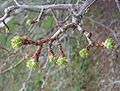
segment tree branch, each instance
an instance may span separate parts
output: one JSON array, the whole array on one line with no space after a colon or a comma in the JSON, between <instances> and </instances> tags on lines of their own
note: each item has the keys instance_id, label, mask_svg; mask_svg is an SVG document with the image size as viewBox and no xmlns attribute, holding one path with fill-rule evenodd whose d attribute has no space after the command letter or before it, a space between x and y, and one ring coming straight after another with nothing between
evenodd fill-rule
<instances>
[{"instance_id":1,"label":"tree branch","mask_svg":"<svg viewBox=\"0 0 120 91\"><path fill-rule=\"evenodd\" d=\"M75 10L72 8L78 8L79 13L77 13L77 16L84 14L86 10L87 9L97 0L86 0L84 4L80 5L82 4L58 4L44 5L27 5L25 4L21 5L15 0L13 1L15 2L17 6L12 6L5 8L4 12L6 13L3 15L4 16L0 18L0 24L2 22L9 17L17 14L24 10L26 10L39 11L44 9L45 10L49 9L56 10ZM18 10L19 9L21 10Z\"/></svg>"}]
</instances>

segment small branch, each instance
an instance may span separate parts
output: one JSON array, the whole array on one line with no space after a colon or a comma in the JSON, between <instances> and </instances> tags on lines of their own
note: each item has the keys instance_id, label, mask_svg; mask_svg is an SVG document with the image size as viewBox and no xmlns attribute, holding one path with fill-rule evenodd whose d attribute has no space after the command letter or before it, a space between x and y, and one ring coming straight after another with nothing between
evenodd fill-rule
<instances>
[{"instance_id":1,"label":"small branch","mask_svg":"<svg viewBox=\"0 0 120 91\"><path fill-rule=\"evenodd\" d=\"M34 53L32 57L36 59L37 62L39 58L41 53L42 48L42 44L41 46L39 46L35 53Z\"/></svg>"},{"instance_id":2,"label":"small branch","mask_svg":"<svg viewBox=\"0 0 120 91\"><path fill-rule=\"evenodd\" d=\"M55 57L55 54L52 48L52 42L54 41L51 41L49 45L49 50L53 57L54 55Z\"/></svg>"},{"instance_id":3,"label":"small branch","mask_svg":"<svg viewBox=\"0 0 120 91\"><path fill-rule=\"evenodd\" d=\"M28 75L27 79L23 82L22 87L19 91L26 91L28 83L28 82L30 79L32 74L32 70L30 70L28 74Z\"/></svg>"},{"instance_id":4,"label":"small branch","mask_svg":"<svg viewBox=\"0 0 120 91\"><path fill-rule=\"evenodd\" d=\"M114 30L113 30L109 27L93 19L89 17L86 17L86 18L95 23L103 27L111 32L115 39L118 43L118 45L120 45L119 40L117 37L117 36Z\"/></svg>"},{"instance_id":5,"label":"small branch","mask_svg":"<svg viewBox=\"0 0 120 91\"><path fill-rule=\"evenodd\" d=\"M55 41L57 37L62 33L67 30L67 29L76 27L77 26L73 23L69 23L71 24L64 25L61 29L60 27L57 32L52 35L52 36L46 39L42 39L38 41L33 41L32 39L28 38L23 38L23 45L28 45L32 44L33 45L40 46L47 43L47 44L52 41L52 43L54 39Z\"/></svg>"},{"instance_id":6,"label":"small branch","mask_svg":"<svg viewBox=\"0 0 120 91\"><path fill-rule=\"evenodd\" d=\"M9 30L9 28L7 24L6 24L4 20L3 19L3 23L8 30Z\"/></svg>"},{"instance_id":7,"label":"small branch","mask_svg":"<svg viewBox=\"0 0 120 91\"><path fill-rule=\"evenodd\" d=\"M86 0L82 5L81 7L81 4L73 4L75 5L71 4L58 4L44 5L27 5L25 4L21 5L16 1L18 0L14 0L14 2L15 2L17 6L12 6L5 8L4 12L6 13L3 15L4 16L0 18L0 22L2 22L7 18L14 15L18 14L19 13L14 11L17 9L21 9L19 12L20 14L21 10L24 11L22 10L27 10L36 11L49 9L56 10L69 10L69 11L73 9L74 8L80 8L78 9L79 13L76 14L77 16L82 15L85 13L86 9L87 9L97 0ZM13 13L12 15L10 14Z\"/></svg>"},{"instance_id":8,"label":"small branch","mask_svg":"<svg viewBox=\"0 0 120 91\"><path fill-rule=\"evenodd\" d=\"M94 47L94 46L98 47L102 47L103 49L104 45L101 43L97 43L96 41L96 43L91 40L92 33L90 33L82 29L80 25L77 25L77 29L79 30L80 34L86 35L84 36L86 37L89 44L88 44L87 48L89 49L90 47Z\"/></svg>"},{"instance_id":9,"label":"small branch","mask_svg":"<svg viewBox=\"0 0 120 91\"><path fill-rule=\"evenodd\" d=\"M42 84L40 88L40 91L44 91L44 89L50 76L51 71L53 67L52 65L47 71L44 79Z\"/></svg>"},{"instance_id":10,"label":"small branch","mask_svg":"<svg viewBox=\"0 0 120 91\"><path fill-rule=\"evenodd\" d=\"M39 22L43 14L44 9L41 9L41 11L36 21Z\"/></svg>"},{"instance_id":11,"label":"small branch","mask_svg":"<svg viewBox=\"0 0 120 91\"><path fill-rule=\"evenodd\" d=\"M65 30L61 29L63 28L59 28L59 30L50 38L53 39Z\"/></svg>"},{"instance_id":12,"label":"small branch","mask_svg":"<svg viewBox=\"0 0 120 91\"><path fill-rule=\"evenodd\" d=\"M92 43L92 42L90 38L91 38L92 34L82 29L80 25L77 25L77 29L81 32L79 33L83 33L87 39L90 46Z\"/></svg>"},{"instance_id":13,"label":"small branch","mask_svg":"<svg viewBox=\"0 0 120 91\"><path fill-rule=\"evenodd\" d=\"M46 9L44 10L48 9L61 10L67 10L72 7L72 4L53 4L49 5L34 5L36 6L32 5L19 5L20 8L26 9L35 10L40 9L38 10L42 9Z\"/></svg>"},{"instance_id":14,"label":"small branch","mask_svg":"<svg viewBox=\"0 0 120 91\"><path fill-rule=\"evenodd\" d=\"M56 23L57 24L58 24L58 20L53 10L51 8L51 12Z\"/></svg>"},{"instance_id":15,"label":"small branch","mask_svg":"<svg viewBox=\"0 0 120 91\"><path fill-rule=\"evenodd\" d=\"M119 0L115 0L117 6L120 13L120 1Z\"/></svg>"},{"instance_id":16,"label":"small branch","mask_svg":"<svg viewBox=\"0 0 120 91\"><path fill-rule=\"evenodd\" d=\"M90 38L91 38L92 34L86 31L85 30L84 34L86 37L88 41L89 45L92 45L92 42Z\"/></svg>"},{"instance_id":17,"label":"small branch","mask_svg":"<svg viewBox=\"0 0 120 91\"><path fill-rule=\"evenodd\" d=\"M8 68L2 71L0 69L0 74L3 74L13 69L22 63L25 59L24 57L22 60L21 60L17 63L13 65L12 65Z\"/></svg>"},{"instance_id":18,"label":"small branch","mask_svg":"<svg viewBox=\"0 0 120 91\"><path fill-rule=\"evenodd\" d=\"M5 7L4 13L5 13L3 17L0 18L0 22L3 22L6 18L10 17L10 14L15 10L19 8L20 7L14 6L10 6L6 8Z\"/></svg>"},{"instance_id":19,"label":"small branch","mask_svg":"<svg viewBox=\"0 0 120 91\"><path fill-rule=\"evenodd\" d=\"M14 1L17 6L21 5L16 1L18 0L14 0Z\"/></svg>"},{"instance_id":20,"label":"small branch","mask_svg":"<svg viewBox=\"0 0 120 91\"><path fill-rule=\"evenodd\" d=\"M59 46L62 57L65 57L65 54L61 43L59 43Z\"/></svg>"},{"instance_id":21,"label":"small branch","mask_svg":"<svg viewBox=\"0 0 120 91\"><path fill-rule=\"evenodd\" d=\"M96 1L98 0L87 0L82 4L81 8L80 6L78 11L80 12L76 13L76 16L83 15L90 6Z\"/></svg>"},{"instance_id":22,"label":"small branch","mask_svg":"<svg viewBox=\"0 0 120 91\"><path fill-rule=\"evenodd\" d=\"M4 47L0 44L0 49L4 50L9 53L11 51L9 50L8 49Z\"/></svg>"}]
</instances>

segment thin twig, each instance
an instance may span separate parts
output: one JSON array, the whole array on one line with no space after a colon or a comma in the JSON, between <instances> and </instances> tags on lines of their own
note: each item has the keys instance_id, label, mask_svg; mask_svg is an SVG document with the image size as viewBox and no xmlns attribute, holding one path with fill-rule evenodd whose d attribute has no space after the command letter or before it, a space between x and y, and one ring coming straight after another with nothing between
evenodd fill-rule
<instances>
[{"instance_id":1,"label":"thin twig","mask_svg":"<svg viewBox=\"0 0 120 91\"><path fill-rule=\"evenodd\" d=\"M17 6L21 5L16 1L18 0L14 0L14 1Z\"/></svg>"},{"instance_id":2,"label":"thin twig","mask_svg":"<svg viewBox=\"0 0 120 91\"><path fill-rule=\"evenodd\" d=\"M23 82L22 87L19 91L26 91L28 82L31 77L32 73L32 70L30 70L28 74L28 75L27 79Z\"/></svg>"},{"instance_id":3,"label":"thin twig","mask_svg":"<svg viewBox=\"0 0 120 91\"><path fill-rule=\"evenodd\" d=\"M120 0L115 0L117 6L120 13Z\"/></svg>"},{"instance_id":4,"label":"thin twig","mask_svg":"<svg viewBox=\"0 0 120 91\"><path fill-rule=\"evenodd\" d=\"M8 68L2 71L0 71L0 74L3 74L15 68L22 63L25 59L24 57L23 59L18 62L17 63L12 65Z\"/></svg>"},{"instance_id":5,"label":"thin twig","mask_svg":"<svg viewBox=\"0 0 120 91\"><path fill-rule=\"evenodd\" d=\"M41 9L41 11L36 21L39 22L42 16L44 9Z\"/></svg>"}]
</instances>

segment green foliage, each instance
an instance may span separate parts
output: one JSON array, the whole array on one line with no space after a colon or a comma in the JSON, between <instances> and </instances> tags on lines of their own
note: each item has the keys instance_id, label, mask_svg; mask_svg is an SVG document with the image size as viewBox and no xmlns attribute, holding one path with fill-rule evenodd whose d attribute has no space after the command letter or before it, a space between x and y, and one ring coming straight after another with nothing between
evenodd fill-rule
<instances>
[{"instance_id":1,"label":"green foliage","mask_svg":"<svg viewBox=\"0 0 120 91\"><path fill-rule=\"evenodd\" d=\"M35 77L34 85L36 90L40 88L43 82L43 78L42 74L39 73L39 75L38 73L36 79Z\"/></svg>"},{"instance_id":2,"label":"green foliage","mask_svg":"<svg viewBox=\"0 0 120 91\"><path fill-rule=\"evenodd\" d=\"M2 34L0 34L0 44L5 45L6 44L6 40L7 40L6 36Z\"/></svg>"},{"instance_id":3,"label":"green foliage","mask_svg":"<svg viewBox=\"0 0 120 91\"><path fill-rule=\"evenodd\" d=\"M68 62L66 57L59 57L56 62L57 65L62 66L66 65Z\"/></svg>"},{"instance_id":4,"label":"green foliage","mask_svg":"<svg viewBox=\"0 0 120 91\"><path fill-rule=\"evenodd\" d=\"M44 22L43 20L41 26L43 26L41 27L45 29L48 30L52 29L55 25L55 21L53 17L54 16L48 16L46 20L45 18Z\"/></svg>"},{"instance_id":5,"label":"green foliage","mask_svg":"<svg viewBox=\"0 0 120 91\"><path fill-rule=\"evenodd\" d=\"M17 30L19 25L20 25L17 19L13 18L12 21L8 22L8 26L9 28L8 32L12 31L13 32Z\"/></svg>"},{"instance_id":6,"label":"green foliage","mask_svg":"<svg viewBox=\"0 0 120 91\"><path fill-rule=\"evenodd\" d=\"M34 58L30 58L28 61L27 59L26 66L27 67L31 70L35 70L38 66L38 64Z\"/></svg>"},{"instance_id":7,"label":"green foliage","mask_svg":"<svg viewBox=\"0 0 120 91\"><path fill-rule=\"evenodd\" d=\"M23 44L23 40L22 37L18 36L14 36L11 40L11 44L12 48L16 49L20 48Z\"/></svg>"},{"instance_id":8,"label":"green foliage","mask_svg":"<svg viewBox=\"0 0 120 91\"><path fill-rule=\"evenodd\" d=\"M49 56L48 59L50 64L54 64L55 66L57 58L58 57Z\"/></svg>"},{"instance_id":9,"label":"green foliage","mask_svg":"<svg viewBox=\"0 0 120 91\"><path fill-rule=\"evenodd\" d=\"M95 62L98 60L101 62L101 55L96 56L97 52L99 55L101 49L96 51L94 54L94 60L90 60L93 58L88 58L89 53L88 50L82 49L80 53L79 50L84 47L89 44L88 43L85 37L81 35L78 31L75 31L71 29L69 29L66 34L67 38L66 37L61 41L64 45L65 42L66 51L67 55L70 60L70 61L69 65L66 58L60 58L58 59L54 57L54 58L49 59L50 61L42 70L41 68L34 71L33 70L30 78L25 85L27 90L25 91L40 91L40 88L44 80L45 81L46 81L44 89L44 91L100 91L96 89L94 89L98 87L99 72L98 69L102 72L104 72L104 70L102 71L101 68L97 68L101 64L98 63L97 67L96 66ZM29 11L24 13L26 14L20 13L24 15L20 19L19 16L8 23L7 24L9 27L11 32L7 34L0 34L0 44L8 49L9 49L10 44L10 40L13 35L14 34L18 34L30 36L33 40L36 40L41 38L45 38L48 36L44 36L49 31L42 31L41 27L45 29L46 30L51 30L55 25L55 21L53 17L51 16L45 16L45 17L44 21L39 22L43 24L41 26L37 26L33 24L34 27L30 26L30 22L35 19L38 15L40 13L32 12L31 10L29 15ZM0 75L0 91L19 91L22 87L26 81L25 81L29 74L28 73L28 68L32 70L38 68L36 67L37 63L35 60L30 58L27 62L24 61L14 68L4 74ZM96 21L103 23L104 23L104 21L106 26L109 21L107 20L113 20L114 17L118 21L119 19L120 14L116 8L108 9L106 9L110 7L103 6L102 8L98 6L104 5L102 1L101 5L100 3L92 5L92 6L86 14L88 16ZM1 71L5 70L13 65L19 61L17 60L23 59L26 54L27 53L31 55L34 51L35 47L33 46L27 46L26 48L22 48L14 54L11 54L12 52L10 49L10 55L8 52L4 51L5 50L0 51L1 55L0 54ZM100 35L102 31L97 31L102 28L101 27L101 26L96 27L96 23L90 20L86 21L88 19L84 18L85 22L81 25L87 30L88 29L93 30L92 32L100 33ZM45 5L47 0L25 0L27 4L28 3L36 5L36 4L41 5ZM50 2L54 2L56 4L60 3L64 3L69 4L67 3L75 4L78 0L50 0ZM55 13L59 20L64 20L67 15L68 17L68 12L64 11L64 12L60 10L60 12ZM105 42L106 48L111 49L115 48L114 44L112 39L107 39ZM44 53L41 54L47 54L46 52L48 48L45 45L44 49ZM116 25L116 28L120 25L116 22L112 25ZM1 0L3 4L5 1L9 1L9 0ZM111 17L107 17L107 15L112 13ZM47 56L43 57L42 55L43 59L47 59ZM17 43L19 44L16 46L20 47L22 45L18 46L21 43ZM53 48L56 52L57 47ZM61 68L60 67L64 65L68 65ZM80 0L80 4L81 2L86 0ZM96 39L96 36L94 36L93 41L95 37ZM11 5L12 0L10 0ZM1 12L2 10L4 8L1 8ZM110 11L115 11L113 12L108 12ZM1 7L3 6L5 5L1 5ZM16 45L15 43L14 46ZM79 56L82 55L81 57ZM41 72L40 74L38 73Z\"/></svg>"},{"instance_id":10,"label":"green foliage","mask_svg":"<svg viewBox=\"0 0 120 91\"><path fill-rule=\"evenodd\" d=\"M9 36L4 34L0 34L0 44L4 46L5 47L10 48L11 44L10 43L10 37Z\"/></svg>"},{"instance_id":11,"label":"green foliage","mask_svg":"<svg viewBox=\"0 0 120 91\"><path fill-rule=\"evenodd\" d=\"M107 49L114 49L116 47L116 43L115 42L112 38L109 38L105 40L104 45Z\"/></svg>"},{"instance_id":12,"label":"green foliage","mask_svg":"<svg viewBox=\"0 0 120 91\"><path fill-rule=\"evenodd\" d=\"M85 49L80 50L79 55L80 53L81 58L88 58L90 55L90 51L89 50L84 48Z\"/></svg>"}]
</instances>

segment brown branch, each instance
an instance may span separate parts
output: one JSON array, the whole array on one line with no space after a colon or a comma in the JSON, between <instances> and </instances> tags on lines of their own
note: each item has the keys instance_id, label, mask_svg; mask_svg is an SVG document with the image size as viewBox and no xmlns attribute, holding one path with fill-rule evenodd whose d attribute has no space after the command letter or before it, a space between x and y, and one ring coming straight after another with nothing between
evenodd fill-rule
<instances>
[{"instance_id":1,"label":"brown branch","mask_svg":"<svg viewBox=\"0 0 120 91\"><path fill-rule=\"evenodd\" d=\"M6 26L6 23L4 22L6 18L11 17L9 16L17 14L18 12L16 13L17 9L23 10L27 10L40 11L41 9L41 12L38 17L37 20L37 22L39 22L43 13L44 13L43 10L50 10L48 9L53 10L73 10L73 13L78 16L84 14L87 8L88 9L94 2L95 1L97 0L86 0L84 4L83 2L83 5L77 4L60 4L44 5L27 5L25 4L21 5L15 0L14 0L17 6L11 6L7 8L6 8L4 12L5 12L4 16L0 18L0 22L3 22ZM73 22L68 24L63 24L62 26L58 26L58 28L57 32L56 32L50 37L46 39L42 39L37 41L33 41L32 39L28 38L23 38L23 45L32 45L30 44L37 46L38 46L38 48L34 54L33 57L33 59L34 57L37 61L41 53L42 48L44 44L48 44L52 45L53 42L55 42L53 41L57 39L59 35L67 30L67 29L72 28L78 28L79 31L83 30L79 28L81 27L78 27L78 22ZM90 33L86 32L87 31L82 31L83 33L86 37L89 43L90 46L92 43L90 39ZM65 56L65 54L64 54L62 46L60 44L60 50L62 54L62 56ZM76 10L76 7L79 12L75 13L74 11L74 7ZM52 50L51 52L53 53Z\"/></svg>"},{"instance_id":2,"label":"brown branch","mask_svg":"<svg viewBox=\"0 0 120 91\"><path fill-rule=\"evenodd\" d=\"M59 46L62 57L65 57L65 54L61 43L59 43Z\"/></svg>"},{"instance_id":3,"label":"brown branch","mask_svg":"<svg viewBox=\"0 0 120 91\"><path fill-rule=\"evenodd\" d=\"M1 44L0 45L0 49L4 50L9 53L11 51L6 48Z\"/></svg>"},{"instance_id":4,"label":"brown branch","mask_svg":"<svg viewBox=\"0 0 120 91\"><path fill-rule=\"evenodd\" d=\"M38 61L39 57L40 56L43 45L39 46L35 53L34 53L32 57L37 61Z\"/></svg>"},{"instance_id":5,"label":"brown branch","mask_svg":"<svg viewBox=\"0 0 120 91\"><path fill-rule=\"evenodd\" d=\"M33 45L40 46L47 43L47 44L51 42L52 41L53 43L54 39L55 41L57 37L62 33L67 30L67 29L76 27L76 24L75 23L71 23L66 25L65 25L61 28L59 28L57 32L50 37L46 39L42 39L37 41L33 41L33 40L27 37L25 38L23 38L23 45L31 45L32 44Z\"/></svg>"}]
</instances>

